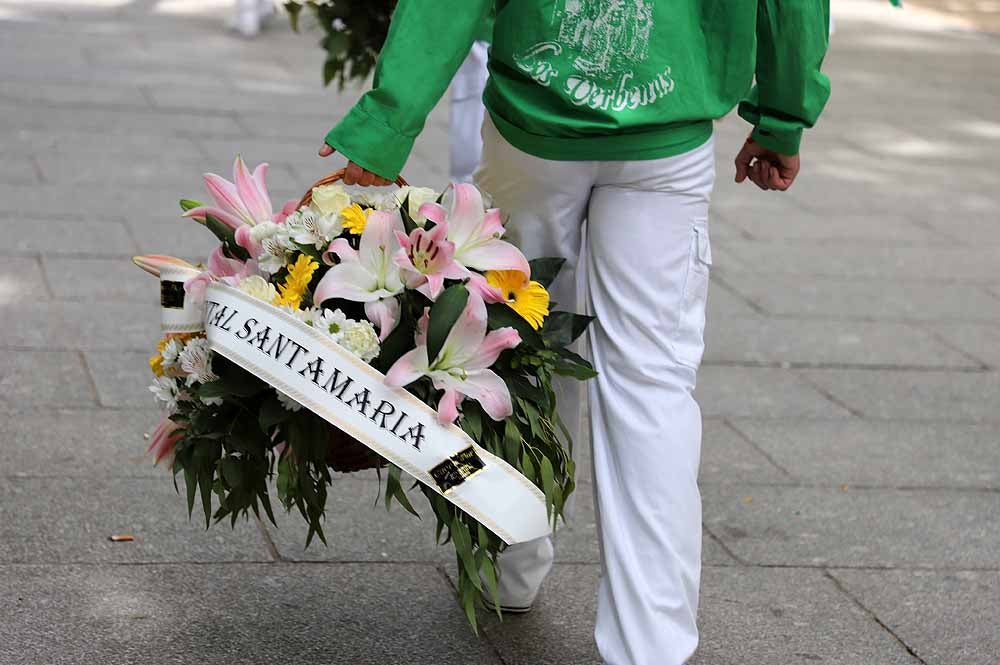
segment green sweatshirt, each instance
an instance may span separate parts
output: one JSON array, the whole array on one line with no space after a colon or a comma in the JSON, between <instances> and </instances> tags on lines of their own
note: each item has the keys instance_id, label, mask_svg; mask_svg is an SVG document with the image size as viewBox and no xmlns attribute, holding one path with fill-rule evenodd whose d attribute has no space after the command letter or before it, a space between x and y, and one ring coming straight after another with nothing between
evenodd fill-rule
<instances>
[{"instance_id":1,"label":"green sweatshirt","mask_svg":"<svg viewBox=\"0 0 1000 665\"><path fill-rule=\"evenodd\" d=\"M803 129L814 124L829 95L829 82L819 70L828 44L829 0L400 0L375 72L374 85L326 136L326 142L366 169L391 179L399 174L430 111L440 99L495 4L496 15L489 65L491 75L483 99L502 137L524 152L552 160L637 160L667 157L696 148L711 136L713 119L726 115L740 100L740 114L755 126L754 137L762 145L783 154L797 154Z\"/></svg>"}]
</instances>

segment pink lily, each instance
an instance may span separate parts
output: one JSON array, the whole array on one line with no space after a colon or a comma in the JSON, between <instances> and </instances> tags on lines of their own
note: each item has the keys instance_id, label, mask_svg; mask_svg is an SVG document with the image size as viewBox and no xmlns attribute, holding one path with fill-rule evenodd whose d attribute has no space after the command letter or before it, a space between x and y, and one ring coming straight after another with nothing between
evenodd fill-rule
<instances>
[{"instance_id":1,"label":"pink lily","mask_svg":"<svg viewBox=\"0 0 1000 665\"><path fill-rule=\"evenodd\" d=\"M256 260L242 261L226 257L220 245L213 250L208 259L207 269L203 271L198 275L186 281L184 285L185 291L197 302L204 300L205 290L213 281L220 281L231 286L237 286L242 279L258 273Z\"/></svg>"},{"instance_id":2,"label":"pink lily","mask_svg":"<svg viewBox=\"0 0 1000 665\"><path fill-rule=\"evenodd\" d=\"M506 297L502 290L490 284L486 279L484 275L477 273L471 273L471 277L466 284L466 288L477 293L487 303L503 303L507 302Z\"/></svg>"},{"instance_id":3,"label":"pink lily","mask_svg":"<svg viewBox=\"0 0 1000 665\"><path fill-rule=\"evenodd\" d=\"M319 304L330 298L338 298L365 303L365 311L369 320L379 327L380 340L384 340L399 322L400 306L396 296L405 289L399 267L392 258L400 249L400 243L395 232L402 232L403 226L399 211L390 211L373 211L369 216L360 240L359 250L353 250L345 238L335 239L324 254L324 260L330 263L329 254L335 254L341 261L329 269L317 285L314 295L314 302Z\"/></svg>"},{"instance_id":4,"label":"pink lily","mask_svg":"<svg viewBox=\"0 0 1000 665\"><path fill-rule=\"evenodd\" d=\"M134 264L148 273L158 278L160 277L161 269L166 266L178 266L190 268L196 268L192 264L182 259L165 255L141 255L132 258Z\"/></svg>"},{"instance_id":5,"label":"pink lily","mask_svg":"<svg viewBox=\"0 0 1000 665\"><path fill-rule=\"evenodd\" d=\"M454 183L450 211L435 203L426 203L420 207L420 214L436 224L448 223L447 239L455 245L454 260L464 267L480 271L495 270L518 270L529 276L530 268L524 255L513 245L500 239L504 233L500 212L496 209L484 210L482 195L474 185L462 183Z\"/></svg>"},{"instance_id":6,"label":"pink lily","mask_svg":"<svg viewBox=\"0 0 1000 665\"><path fill-rule=\"evenodd\" d=\"M438 224L430 231L420 228L413 230L409 236L400 231L395 232L401 247L392 259L401 269L403 278L408 288L418 290L432 300L436 299L443 289L445 279L464 279L469 276L469 272L454 261L455 245L446 239L447 224Z\"/></svg>"},{"instance_id":7,"label":"pink lily","mask_svg":"<svg viewBox=\"0 0 1000 665\"><path fill-rule=\"evenodd\" d=\"M429 376L435 388L445 391L438 404L438 418L443 424L453 423L459 414L458 405L467 397L477 400L489 416L499 422L513 413L510 393L502 378L490 369L504 350L516 347L522 340L514 328L503 328L487 333L487 313L485 303L476 292L470 291L466 306L451 330L436 358L431 362L428 357L427 334L429 316L427 311L419 322L416 340L417 347L400 358L390 369L385 378L386 385L402 387L424 376Z\"/></svg>"},{"instance_id":8,"label":"pink lily","mask_svg":"<svg viewBox=\"0 0 1000 665\"><path fill-rule=\"evenodd\" d=\"M165 459L168 466L172 466L176 444L183 438L183 429L176 422L165 416L157 426L151 435L151 442L146 453L152 453L156 464Z\"/></svg>"},{"instance_id":9,"label":"pink lily","mask_svg":"<svg viewBox=\"0 0 1000 665\"><path fill-rule=\"evenodd\" d=\"M275 217L265 183L265 179L268 167L266 163L261 164L251 173L241 157L237 154L233 169L233 183L215 174L205 174L204 179L208 190L217 206L200 206L187 211L184 216L193 218L200 223L205 223L206 215L210 215L234 230L244 225L254 226L264 221L273 221Z\"/></svg>"}]
</instances>

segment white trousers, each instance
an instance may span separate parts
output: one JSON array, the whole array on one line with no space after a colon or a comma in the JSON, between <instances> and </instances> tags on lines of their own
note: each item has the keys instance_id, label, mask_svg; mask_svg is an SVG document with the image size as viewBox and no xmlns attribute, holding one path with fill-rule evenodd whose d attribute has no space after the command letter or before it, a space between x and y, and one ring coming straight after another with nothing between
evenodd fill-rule
<instances>
[{"instance_id":1,"label":"white trousers","mask_svg":"<svg viewBox=\"0 0 1000 665\"><path fill-rule=\"evenodd\" d=\"M449 139L450 145L450 179L456 182L471 182L479 165L482 148L481 128L484 120L485 110L482 99L488 76L487 64L488 44L480 41L474 43L469 54L453 78L451 89Z\"/></svg>"},{"instance_id":2,"label":"white trousers","mask_svg":"<svg viewBox=\"0 0 1000 665\"><path fill-rule=\"evenodd\" d=\"M702 354L706 302L711 258L707 217L714 176L713 141L683 155L659 160L624 162L551 161L526 154L507 144L488 119L483 128L484 152L478 183L509 218L508 233L529 257L566 256L566 267L550 290L560 309L589 312L597 318L588 333L590 357L600 375L585 385L589 397L594 486L602 564L595 635L598 650L607 665L681 665L693 654L698 642L696 621L701 562L701 503L697 483L702 425L693 391ZM502 605L530 606L552 564L553 548L549 538L510 547L500 558ZM579 422L580 384L563 384L559 411L572 431Z\"/></svg>"}]
</instances>

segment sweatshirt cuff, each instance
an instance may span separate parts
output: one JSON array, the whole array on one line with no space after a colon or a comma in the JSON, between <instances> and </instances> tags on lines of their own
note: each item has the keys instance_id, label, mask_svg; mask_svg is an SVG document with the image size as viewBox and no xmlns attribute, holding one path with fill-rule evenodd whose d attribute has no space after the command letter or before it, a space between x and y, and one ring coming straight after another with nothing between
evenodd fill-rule
<instances>
[{"instance_id":1,"label":"sweatshirt cuff","mask_svg":"<svg viewBox=\"0 0 1000 665\"><path fill-rule=\"evenodd\" d=\"M406 136L399 133L379 120L361 110L356 106L326 135L325 142L350 160L367 170L389 180L395 180L399 175L413 147L415 137Z\"/></svg>"},{"instance_id":2,"label":"sweatshirt cuff","mask_svg":"<svg viewBox=\"0 0 1000 665\"><path fill-rule=\"evenodd\" d=\"M803 132L801 129L793 130L773 130L758 126L752 131L752 139L767 149L783 155L798 155Z\"/></svg>"}]
</instances>

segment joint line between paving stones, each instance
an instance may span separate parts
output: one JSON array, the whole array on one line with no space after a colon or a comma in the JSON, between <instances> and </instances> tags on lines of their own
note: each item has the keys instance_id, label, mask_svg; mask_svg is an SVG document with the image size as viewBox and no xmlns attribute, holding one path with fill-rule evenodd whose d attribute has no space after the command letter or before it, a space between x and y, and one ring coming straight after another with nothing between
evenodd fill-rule
<instances>
[{"instance_id":1,"label":"joint line between paving stones","mask_svg":"<svg viewBox=\"0 0 1000 665\"><path fill-rule=\"evenodd\" d=\"M817 383L809 379L808 375L801 373L796 376L832 403L844 409L853 416L860 419L865 419L865 414L861 411L853 408L838 398L831 392Z\"/></svg>"},{"instance_id":2,"label":"joint line between paving stones","mask_svg":"<svg viewBox=\"0 0 1000 665\"><path fill-rule=\"evenodd\" d=\"M830 580L839 591L852 601L865 613L885 631L895 639L916 661L922 665L928 665L926 661L918 655L914 649L909 645L893 630L884 622L879 618L875 612L866 606L856 597L835 577L831 574L829 570L824 568L823 573L825 577Z\"/></svg>"},{"instance_id":3,"label":"joint line between paving stones","mask_svg":"<svg viewBox=\"0 0 1000 665\"><path fill-rule=\"evenodd\" d=\"M264 542L266 548L275 562L285 562L286 560L281 554L273 540L266 526L259 516L255 516L257 527Z\"/></svg>"},{"instance_id":4,"label":"joint line between paving stones","mask_svg":"<svg viewBox=\"0 0 1000 665\"><path fill-rule=\"evenodd\" d=\"M723 550L728 555L742 567L749 566L748 562L734 552L721 538L716 535L706 523L702 522L703 531L709 535Z\"/></svg>"},{"instance_id":5,"label":"joint line between paving stones","mask_svg":"<svg viewBox=\"0 0 1000 665\"><path fill-rule=\"evenodd\" d=\"M771 464L789 478L794 480L795 478L791 472L775 460L768 452L763 449L748 435L731 422L728 418L723 418L722 421L723 424L746 442L766 459Z\"/></svg>"},{"instance_id":6,"label":"joint line between paving stones","mask_svg":"<svg viewBox=\"0 0 1000 665\"><path fill-rule=\"evenodd\" d=\"M486 628L482 625L481 630L485 641L489 646L494 655L501 665L509 665L508 661L504 658L497 645L492 641ZM436 564L435 569L444 579L446 584L457 598L458 591L452 580L442 566Z\"/></svg>"},{"instance_id":7,"label":"joint line between paving stones","mask_svg":"<svg viewBox=\"0 0 1000 665\"><path fill-rule=\"evenodd\" d=\"M929 325L929 322L922 325L915 325L921 330L927 334L933 339L944 346L980 364L984 371L993 371L994 369L990 364L977 357L958 346L949 342L945 337L941 335Z\"/></svg>"},{"instance_id":8,"label":"joint line between paving stones","mask_svg":"<svg viewBox=\"0 0 1000 665\"><path fill-rule=\"evenodd\" d=\"M105 406L101 399L99 390L91 367L87 357L86 352L78 349L77 354L82 363L84 371L87 377L89 385L93 393L95 406L102 407Z\"/></svg>"},{"instance_id":9,"label":"joint line between paving stones","mask_svg":"<svg viewBox=\"0 0 1000 665\"><path fill-rule=\"evenodd\" d=\"M750 307L756 313L765 317L771 314L756 302L737 291L726 280L718 275L718 268L714 272L714 277L713 282Z\"/></svg>"},{"instance_id":10,"label":"joint line between paving stones","mask_svg":"<svg viewBox=\"0 0 1000 665\"><path fill-rule=\"evenodd\" d=\"M970 356L963 354L971 360L976 362L977 366L924 365L861 363L808 362L727 360L706 361L702 366L729 367L760 368L794 370L810 369L831 370L903 371L914 372L989 373L992 369L977 359Z\"/></svg>"}]
</instances>

